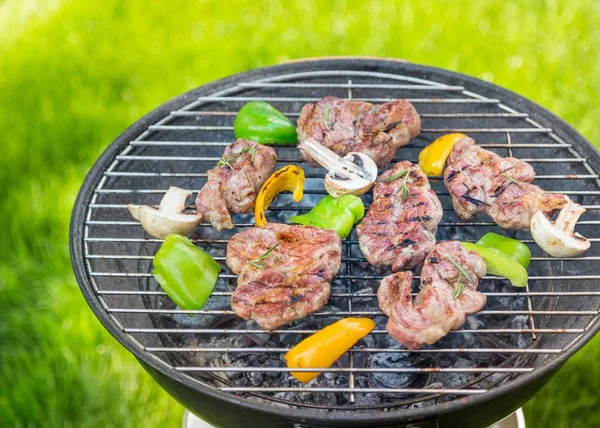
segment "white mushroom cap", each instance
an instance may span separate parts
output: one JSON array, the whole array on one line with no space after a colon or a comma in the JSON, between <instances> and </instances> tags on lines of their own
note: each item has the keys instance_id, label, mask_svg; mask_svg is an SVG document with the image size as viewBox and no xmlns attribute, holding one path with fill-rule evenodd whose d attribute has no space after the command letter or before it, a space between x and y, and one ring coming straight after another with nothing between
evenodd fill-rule
<instances>
[{"instance_id":1,"label":"white mushroom cap","mask_svg":"<svg viewBox=\"0 0 600 428\"><path fill-rule=\"evenodd\" d=\"M367 192L373 185L377 177L378 170L376 164L369 156L362 153L352 152L347 155L343 158L338 155L326 147L311 139L309 139L300 144L298 148L309 154L313 158L321 165L329 170L324 179L324 184L325 188L330 195L337 198L347 194L351 194L359 196Z\"/></svg>"},{"instance_id":2,"label":"white mushroom cap","mask_svg":"<svg viewBox=\"0 0 600 428\"><path fill-rule=\"evenodd\" d=\"M560 212L554 222L541 211L536 212L532 217L530 225L533 239L545 252L554 257L571 257L579 255L590 248L590 241L578 233L573 231L579 217L587 210L570 199Z\"/></svg>"},{"instance_id":3,"label":"white mushroom cap","mask_svg":"<svg viewBox=\"0 0 600 428\"><path fill-rule=\"evenodd\" d=\"M347 194L351 194L359 196L365 193L372 187L378 172L377 166L373 160L368 156L364 154L355 152L351 152L346 156L343 159L361 167L368 173L367 178L365 178L364 174L360 176L356 174L352 173L345 174L334 171L329 171L326 175L324 181L325 188L330 195L337 198Z\"/></svg>"},{"instance_id":4,"label":"white mushroom cap","mask_svg":"<svg viewBox=\"0 0 600 428\"><path fill-rule=\"evenodd\" d=\"M140 221L143 228L151 235L157 238L163 239L170 234L177 233L175 234L187 235L197 228L201 220L200 214L184 214L182 213L185 208L185 202L192 192L173 186L171 186L161 201L158 209L147 205L140 206L140 205L129 204L128 208L131 214L135 219Z\"/></svg>"}]
</instances>

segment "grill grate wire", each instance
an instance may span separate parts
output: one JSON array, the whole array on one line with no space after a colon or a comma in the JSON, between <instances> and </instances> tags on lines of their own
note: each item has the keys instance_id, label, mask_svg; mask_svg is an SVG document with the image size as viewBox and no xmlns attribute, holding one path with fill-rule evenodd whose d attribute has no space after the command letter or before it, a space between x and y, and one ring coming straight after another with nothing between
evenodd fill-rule
<instances>
[{"instance_id":1,"label":"grill grate wire","mask_svg":"<svg viewBox=\"0 0 600 428\"><path fill-rule=\"evenodd\" d=\"M116 325L133 339L139 348L174 370L188 374L209 374L226 386L207 383L205 377L191 377L196 381L231 393L252 395L284 402L273 394L287 392L348 393L348 404L354 403L356 394L381 393L406 394L409 398L398 402L407 404L438 397L482 394L503 381L535 370L530 358L558 356L582 335L599 314L600 291L561 291L563 284L572 281L600 281L600 272L589 271L573 274L567 264L600 260L598 249L600 237L595 226L600 224L598 197L600 190L599 177L580 154L550 128L541 126L526 113L518 111L494 99L471 92L464 87L401 75L362 71L338 70L296 73L243 82L209 96L201 97L150 126L116 157L99 182L88 208L84 232L85 267L97 298ZM282 355L289 347L230 347L182 346L169 339L171 346L146 344L146 335L240 335L257 333L258 329L240 329L139 326L136 316L156 317L183 314L206 316L233 315L231 309L187 311L149 305L149 299L164 298L165 292L141 288L137 281L153 282L150 268L151 254L143 254L145 245L156 249L162 240L149 238L127 212L127 201L155 205L172 182L194 183L197 192L225 146L234 140L232 122L239 107L250 100L264 100L273 103L289 117L295 120L303 103L316 101L326 94L378 103L404 97L414 103L422 118L423 128L420 136L398 152L395 161L407 158L415 163L417 152L443 132L464 132L482 140L481 145L504 155L514 155L532 163L540 173L536 180L548 182L551 191L565 193L579 200L589 211L579 225L592 242L592 249L584 257L551 259L536 249L528 232L518 232L516 236L530 245L534 254L532 265L541 265L530 277L531 285L522 290L490 291L485 285L499 280L487 275L481 282L480 290L491 299L525 298L527 307L516 309L485 309L476 316L483 318L527 316L528 328L463 328L448 335L521 335L529 338L525 347L432 347L414 351L398 348L375 348L358 345L349 351L348 366L316 369L325 373L348 373L348 381L344 387L284 386L270 387L234 386L219 375L225 372L289 372L285 367L216 367L193 364L187 355L258 353ZM391 369L355 366L355 355L381 352L413 354L507 354L504 364L497 367L411 367ZM311 316L318 317L363 316L380 317L382 312L353 309L356 299L376 299L376 293L356 293L353 286L358 281L379 281L386 273L369 275L354 232L343 241L343 264L335 280L344 283L343 291L332 290L331 299L346 299L347 310L335 311L321 310ZM368 388L355 385L357 373L472 373L481 375L457 387L419 388ZM444 206L445 216L437 239L449 239L458 234L463 240L473 241L486 231L494 229L494 224L483 220L463 222L455 218L440 176L430 179ZM279 156L278 167L290 162L301 163L307 168L307 196L325 194L314 179L321 179L324 172L308 167L297 154L284 147L276 147ZM218 247L222 254L228 238L202 237L211 234L210 224L203 224L191 240L209 251ZM281 196L272 207L273 213L282 214L308 211L312 204L297 207ZM569 336L560 347L538 346L541 338L551 335ZM273 335L292 334L309 335L318 329L291 327L274 330ZM573 308L560 303L570 298L579 298L594 302L585 308ZM254 225L250 216L234 216L237 227L233 233ZM219 280L233 285L237 275L222 273ZM218 289L212 296L228 298L232 292ZM570 320L565 328L556 327L556 318ZM501 121L497 127L481 126L488 121ZM501 374L487 386L481 386L490 376ZM383 328L376 328L371 335L387 334ZM212 255L224 266L224 255ZM393 93L394 97L385 97L380 91ZM557 291L546 284L560 284ZM527 151L528 156L520 156L519 150ZM468 228L475 232L462 234ZM136 262L132 269L128 261ZM141 248L136 255L133 248ZM431 92L435 97L424 97Z\"/></svg>"}]
</instances>

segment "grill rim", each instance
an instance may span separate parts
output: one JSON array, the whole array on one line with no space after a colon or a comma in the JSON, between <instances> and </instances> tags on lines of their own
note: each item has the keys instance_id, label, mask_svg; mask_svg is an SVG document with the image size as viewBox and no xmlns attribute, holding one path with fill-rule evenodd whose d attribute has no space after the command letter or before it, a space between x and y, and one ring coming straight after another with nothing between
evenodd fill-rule
<instances>
[{"instance_id":1,"label":"grill rim","mask_svg":"<svg viewBox=\"0 0 600 428\"><path fill-rule=\"evenodd\" d=\"M76 199L72 213L69 235L71 260L75 276L86 302L105 328L146 367L147 365L169 378L181 383L199 393L259 412L281 417L282 413L291 418L323 422L350 423L379 421L384 423L432 418L482 404L514 392L545 377L549 379L568 359L600 331L600 319L599 315L574 341L567 345L557 357L512 381L481 394L472 395L416 409L393 409L387 412L375 411L353 411L350 406L347 412L326 412L293 407L282 409L270 404L252 401L232 394L205 386L186 375L170 367L158 357L143 350L137 342L118 327L111 319L95 292L85 267L84 230L89 205L103 174L121 151L131 142L159 120L196 99L235 85L241 82L283 74L334 68L380 72L398 74L404 71L422 74L424 78L436 81L450 78L459 80L469 87L490 95L491 98L501 97L501 102L526 113L541 126L551 127L557 136L572 143L577 151L587 159L589 167L597 174L599 173L600 155L592 145L577 131L562 119L541 106L505 88L470 76L434 67L410 63L400 60L357 57L310 58L279 65L260 68L216 80L174 98L146 114L117 137L98 158L86 176Z\"/></svg>"}]
</instances>

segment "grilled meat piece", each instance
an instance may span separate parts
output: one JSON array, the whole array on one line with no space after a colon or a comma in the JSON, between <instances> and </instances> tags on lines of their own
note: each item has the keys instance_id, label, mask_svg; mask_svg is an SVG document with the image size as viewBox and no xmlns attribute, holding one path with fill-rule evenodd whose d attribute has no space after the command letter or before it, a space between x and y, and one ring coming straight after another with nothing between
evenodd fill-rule
<instances>
[{"instance_id":1,"label":"grilled meat piece","mask_svg":"<svg viewBox=\"0 0 600 428\"><path fill-rule=\"evenodd\" d=\"M468 136L456 143L448 159L444 177L444 181L451 196L455 211L461 219L467 220L479 213L487 213L501 227L507 229L528 229L532 215L537 211L550 213L563 207L569 199L565 195L548 193L536 185L530 184L535 178L535 172L532 166L526 162L512 157L504 158L479 146Z\"/></svg>"},{"instance_id":2,"label":"grilled meat piece","mask_svg":"<svg viewBox=\"0 0 600 428\"><path fill-rule=\"evenodd\" d=\"M199 193L195 202L197 211L219 231L234 228L230 213L244 213L253 212L257 194L264 182L275 170L277 159L277 155L274 149L249 140L240 139L226 147L223 155L217 166L207 172L208 180Z\"/></svg>"},{"instance_id":3,"label":"grilled meat piece","mask_svg":"<svg viewBox=\"0 0 600 428\"><path fill-rule=\"evenodd\" d=\"M442 206L437 196L430 186L428 179L419 167L408 161L402 161L380 176L374 185L373 200L365 217L357 229L360 248L369 262L376 266L391 265L394 272L409 269L420 264L435 243L435 235L443 214Z\"/></svg>"},{"instance_id":4,"label":"grilled meat piece","mask_svg":"<svg viewBox=\"0 0 600 428\"><path fill-rule=\"evenodd\" d=\"M481 257L475 252L467 252L459 241L443 241L436 244L428 255L421 273L421 289L414 302L411 296L412 272L399 272L385 277L382 281L377 294L380 308L389 317L386 328L390 335L409 349L417 349L426 344L433 344L451 330L457 330L464 324L467 315L480 311L486 303L486 296L477 290L478 280L486 274L486 267ZM454 263L458 265L467 272L469 279L462 274Z\"/></svg>"},{"instance_id":5,"label":"grilled meat piece","mask_svg":"<svg viewBox=\"0 0 600 428\"><path fill-rule=\"evenodd\" d=\"M229 240L227 250L227 264L234 273L238 274L238 285L231 298L232 309L241 317L248 320L253 318L264 330L272 330L282 325L304 317L322 307L328 301L330 290L330 283L341 266L341 239L335 231L319 229L311 226L291 225L269 223L264 227L250 229L235 235Z\"/></svg>"},{"instance_id":6,"label":"grilled meat piece","mask_svg":"<svg viewBox=\"0 0 600 428\"><path fill-rule=\"evenodd\" d=\"M418 113L410 102L402 99L379 105L374 105L366 102L346 100L334 97L326 97L317 102L304 105L298 120L298 138L300 143L308 139L312 139L324 145L342 157L351 152L361 152L371 157L380 168L386 166L393 158L397 149L405 145L420 133L421 122ZM311 165L317 166L316 162L305 153L300 152Z\"/></svg>"}]
</instances>

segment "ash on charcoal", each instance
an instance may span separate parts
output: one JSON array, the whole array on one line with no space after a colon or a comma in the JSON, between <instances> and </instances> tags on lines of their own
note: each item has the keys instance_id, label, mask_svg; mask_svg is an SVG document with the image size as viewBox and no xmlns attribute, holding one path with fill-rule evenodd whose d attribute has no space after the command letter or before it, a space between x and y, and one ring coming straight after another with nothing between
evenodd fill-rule
<instances>
[{"instance_id":1,"label":"ash on charcoal","mask_svg":"<svg viewBox=\"0 0 600 428\"><path fill-rule=\"evenodd\" d=\"M431 358L419 354L397 353L378 353L371 356L368 361L368 366L374 368L393 368L397 369L410 368L424 368L433 366L433 362ZM415 388L422 388L427 382L429 377L429 373L404 373L400 372L394 373L384 372L370 374L369 385L374 388L406 388L410 387Z\"/></svg>"},{"instance_id":2,"label":"ash on charcoal","mask_svg":"<svg viewBox=\"0 0 600 428\"><path fill-rule=\"evenodd\" d=\"M507 320L508 328L516 330L520 330L529 328L529 320L528 316L524 315L519 315L514 317L510 320ZM532 340L530 333L524 333L520 334L512 334L509 339L511 343L515 346L519 348L525 348L529 346Z\"/></svg>"},{"instance_id":3,"label":"ash on charcoal","mask_svg":"<svg viewBox=\"0 0 600 428\"><path fill-rule=\"evenodd\" d=\"M292 392L279 392L274 395L274 397L284 400L295 402L297 402L301 401L298 393Z\"/></svg>"},{"instance_id":4,"label":"ash on charcoal","mask_svg":"<svg viewBox=\"0 0 600 428\"><path fill-rule=\"evenodd\" d=\"M465 328L472 330L477 330L482 328L486 325L485 324L482 320L473 315L471 315L467 317L466 321Z\"/></svg>"}]
</instances>

